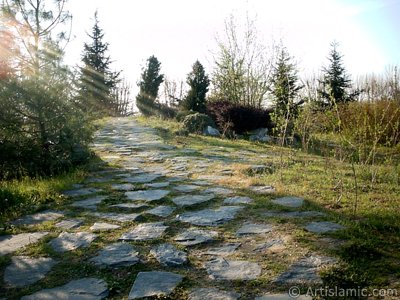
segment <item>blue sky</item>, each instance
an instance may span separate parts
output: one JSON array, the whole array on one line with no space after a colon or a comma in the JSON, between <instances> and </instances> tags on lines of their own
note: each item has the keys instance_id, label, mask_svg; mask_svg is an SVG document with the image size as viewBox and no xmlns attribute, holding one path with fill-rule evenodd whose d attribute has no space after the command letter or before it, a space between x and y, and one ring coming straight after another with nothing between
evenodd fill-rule
<instances>
[{"instance_id":1,"label":"blue sky","mask_svg":"<svg viewBox=\"0 0 400 300\"><path fill-rule=\"evenodd\" d=\"M154 54L161 60L163 73L171 79L184 80L194 61L198 59L205 65L206 71L211 72L213 59L211 54L216 48L215 35L223 33L224 20L232 14L237 18L239 27L243 24L246 13L256 20L259 39L268 47L275 41L282 41L296 60L301 74L307 74L320 71L326 63L330 43L334 40L338 41L348 72L354 76L367 73L382 73L388 65L400 64L400 0L238 0L155 0L141 1L119 0L69 0L69 8L74 17L73 32L74 39L67 49L67 62L72 64L79 60L83 47L83 42L88 40L86 34L92 28L94 11L98 9L100 24L106 34L105 38L110 44L110 54L115 63L115 68L124 70L125 77L134 84L139 78L141 69L147 57Z\"/></svg>"}]
</instances>

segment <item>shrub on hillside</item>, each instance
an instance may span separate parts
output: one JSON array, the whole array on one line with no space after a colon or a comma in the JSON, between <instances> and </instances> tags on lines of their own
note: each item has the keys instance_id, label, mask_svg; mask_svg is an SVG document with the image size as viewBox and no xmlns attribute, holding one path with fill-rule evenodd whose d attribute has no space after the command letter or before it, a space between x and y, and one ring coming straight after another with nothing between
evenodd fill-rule
<instances>
[{"instance_id":1,"label":"shrub on hillside","mask_svg":"<svg viewBox=\"0 0 400 300\"><path fill-rule=\"evenodd\" d=\"M216 123L221 132L226 133L234 132L239 134L259 128L272 128L271 116L270 115L272 111L267 109L258 108L251 106L242 105L227 101L215 101L207 104L207 112L209 116L211 116Z\"/></svg>"},{"instance_id":2,"label":"shrub on hillside","mask_svg":"<svg viewBox=\"0 0 400 300\"><path fill-rule=\"evenodd\" d=\"M192 133L201 134L206 127L209 126L215 127L215 124L211 118L207 115L199 113L195 113L189 115L184 118L183 123L183 130L185 130L190 133Z\"/></svg>"}]
</instances>

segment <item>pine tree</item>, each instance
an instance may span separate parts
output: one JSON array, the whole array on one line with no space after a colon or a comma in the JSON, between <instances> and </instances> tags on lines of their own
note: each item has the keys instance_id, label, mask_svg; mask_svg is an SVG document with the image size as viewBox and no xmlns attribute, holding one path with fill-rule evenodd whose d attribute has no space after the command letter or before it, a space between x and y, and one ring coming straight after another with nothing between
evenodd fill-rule
<instances>
[{"instance_id":1,"label":"pine tree","mask_svg":"<svg viewBox=\"0 0 400 300\"><path fill-rule=\"evenodd\" d=\"M289 116L293 116L299 103L295 102L299 92L303 87L298 84L298 78L297 74L296 65L292 61L292 59L286 49L287 48L282 47L279 52L276 64L275 64L271 80L271 92L275 109L275 113L277 116L286 118Z\"/></svg>"},{"instance_id":2,"label":"pine tree","mask_svg":"<svg viewBox=\"0 0 400 300\"><path fill-rule=\"evenodd\" d=\"M354 101L359 92L355 91L351 92L352 85L351 80L348 76L342 61L343 56L337 51L338 43L334 42L331 45L331 50L328 58L330 63L328 67L323 68L323 77L320 83L322 85L322 89L318 90L318 92L321 98L320 105L324 107L332 108L334 105L347 102Z\"/></svg>"},{"instance_id":3,"label":"pine tree","mask_svg":"<svg viewBox=\"0 0 400 300\"><path fill-rule=\"evenodd\" d=\"M103 31L99 26L98 16L96 11L95 16L95 23L92 29L92 33L87 35L92 39L90 44L84 43L84 53L82 58L83 66L81 69L80 88L80 93L81 103L85 109L103 114L109 114L114 110L113 106L112 93L119 81L119 76L120 72L112 72L110 69L111 60L107 53L109 44L104 42L103 43L104 35Z\"/></svg>"},{"instance_id":4,"label":"pine tree","mask_svg":"<svg viewBox=\"0 0 400 300\"><path fill-rule=\"evenodd\" d=\"M210 82L207 75L206 76L204 68L199 61L196 61L192 67L192 71L188 74L187 79L187 84L191 87L187 95L183 101L182 104L183 109L188 111L190 110L199 112L204 113L206 109L206 94L208 91L208 87Z\"/></svg>"},{"instance_id":5,"label":"pine tree","mask_svg":"<svg viewBox=\"0 0 400 300\"><path fill-rule=\"evenodd\" d=\"M146 67L145 67L141 76L141 79L138 85L140 89L139 93L136 98L136 104L141 113L145 115L150 115L154 114L155 102L158 95L158 91L160 86L164 79L164 75L160 74L161 64L155 56L150 56L147 61Z\"/></svg>"}]
</instances>

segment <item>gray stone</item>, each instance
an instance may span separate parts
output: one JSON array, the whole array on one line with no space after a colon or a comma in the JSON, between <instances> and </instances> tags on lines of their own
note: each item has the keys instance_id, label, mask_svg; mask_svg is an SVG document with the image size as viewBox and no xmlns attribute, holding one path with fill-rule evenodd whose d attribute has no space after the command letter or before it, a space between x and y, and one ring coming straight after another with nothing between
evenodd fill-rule
<instances>
[{"instance_id":1,"label":"gray stone","mask_svg":"<svg viewBox=\"0 0 400 300\"><path fill-rule=\"evenodd\" d=\"M228 244L221 245L223 246L208 249L204 254L209 255L226 256L234 253L237 249L237 248L241 246L241 243L228 243Z\"/></svg>"},{"instance_id":2,"label":"gray stone","mask_svg":"<svg viewBox=\"0 0 400 300\"><path fill-rule=\"evenodd\" d=\"M109 245L102 249L98 254L98 255L90 259L90 261L99 266L104 267L108 266L111 267L120 267L131 266L136 264L140 261L139 257L139 253L133 248L133 246L127 243L116 243Z\"/></svg>"},{"instance_id":3,"label":"gray stone","mask_svg":"<svg viewBox=\"0 0 400 300\"><path fill-rule=\"evenodd\" d=\"M220 290L216 288L198 288L191 290L191 291L189 295L189 300L237 300L241 295L238 293L231 291L226 291Z\"/></svg>"},{"instance_id":4,"label":"gray stone","mask_svg":"<svg viewBox=\"0 0 400 300\"><path fill-rule=\"evenodd\" d=\"M147 210L145 213L153 215L160 217L167 217L172 214L172 213L175 209L174 207L168 206L158 206L150 210Z\"/></svg>"},{"instance_id":5,"label":"gray stone","mask_svg":"<svg viewBox=\"0 0 400 300\"><path fill-rule=\"evenodd\" d=\"M218 137L220 136L220 132L215 128L211 126L207 126L203 131L203 135L210 136Z\"/></svg>"},{"instance_id":6,"label":"gray stone","mask_svg":"<svg viewBox=\"0 0 400 300\"><path fill-rule=\"evenodd\" d=\"M97 205L101 203L103 200L107 199L107 196L103 196L101 195L95 197L83 200L73 202L71 205L71 206L76 207L93 210L95 210L97 209Z\"/></svg>"},{"instance_id":7,"label":"gray stone","mask_svg":"<svg viewBox=\"0 0 400 300\"><path fill-rule=\"evenodd\" d=\"M62 193L66 196L71 197L77 197L86 196L102 192L102 190L97 188L80 188L82 189L77 189L65 191Z\"/></svg>"},{"instance_id":8,"label":"gray stone","mask_svg":"<svg viewBox=\"0 0 400 300\"><path fill-rule=\"evenodd\" d=\"M287 271L281 274L278 278L274 280L274 283L279 284L285 285L294 284L321 284L322 281L318 273L320 267L336 263L338 261L335 259L330 257L320 256L310 256L301 259L297 262L292 265Z\"/></svg>"},{"instance_id":9,"label":"gray stone","mask_svg":"<svg viewBox=\"0 0 400 300\"><path fill-rule=\"evenodd\" d=\"M195 205L209 201L214 198L214 195L210 194L211 195L186 195L173 198L172 199L172 200L177 206L182 207L190 206Z\"/></svg>"},{"instance_id":10,"label":"gray stone","mask_svg":"<svg viewBox=\"0 0 400 300\"><path fill-rule=\"evenodd\" d=\"M223 203L226 204L230 205L247 204L251 203L253 200L251 198L247 197L237 196L233 196L235 197L231 197L224 199Z\"/></svg>"},{"instance_id":11,"label":"gray stone","mask_svg":"<svg viewBox=\"0 0 400 300\"><path fill-rule=\"evenodd\" d=\"M114 230L120 228L120 226L118 225L106 223L101 222L97 222L92 226L91 225L90 230L94 232L109 231Z\"/></svg>"},{"instance_id":12,"label":"gray stone","mask_svg":"<svg viewBox=\"0 0 400 300\"><path fill-rule=\"evenodd\" d=\"M186 246L191 246L199 244L212 242L218 235L217 231L201 230L193 228L190 228L178 235L173 240L180 244Z\"/></svg>"},{"instance_id":13,"label":"gray stone","mask_svg":"<svg viewBox=\"0 0 400 300\"><path fill-rule=\"evenodd\" d=\"M262 136L256 135L250 135L249 138L250 141L256 141L260 142L267 143L271 141L271 137L267 135Z\"/></svg>"},{"instance_id":14,"label":"gray stone","mask_svg":"<svg viewBox=\"0 0 400 300\"><path fill-rule=\"evenodd\" d=\"M144 185L144 186L152 188L164 188L169 186L170 184L170 182L159 182L157 183L148 183Z\"/></svg>"},{"instance_id":15,"label":"gray stone","mask_svg":"<svg viewBox=\"0 0 400 300\"><path fill-rule=\"evenodd\" d=\"M179 250L174 246L170 244L161 244L151 249L150 254L155 257L160 264L166 266L171 267L175 267L180 266L186 263L187 261L187 254L183 251Z\"/></svg>"},{"instance_id":16,"label":"gray stone","mask_svg":"<svg viewBox=\"0 0 400 300\"><path fill-rule=\"evenodd\" d=\"M21 300L38 300L53 299L84 300L96 300L105 299L108 295L108 288L106 283L104 280L95 278L84 278L82 279L74 280L62 286L49 289L45 289L31 295L22 297Z\"/></svg>"},{"instance_id":17,"label":"gray stone","mask_svg":"<svg viewBox=\"0 0 400 300\"><path fill-rule=\"evenodd\" d=\"M149 207L149 206L145 204L127 203L120 203L118 204L112 205L109 207L113 207L122 209L133 210L145 208Z\"/></svg>"},{"instance_id":18,"label":"gray stone","mask_svg":"<svg viewBox=\"0 0 400 300\"><path fill-rule=\"evenodd\" d=\"M244 224L241 228L240 227L236 233L237 236L249 235L262 234L267 233L272 231L272 225L266 224L260 224L246 223L248 224Z\"/></svg>"},{"instance_id":19,"label":"gray stone","mask_svg":"<svg viewBox=\"0 0 400 300\"><path fill-rule=\"evenodd\" d=\"M264 216L269 217L289 218L308 218L321 217L326 216L326 214L321 212L315 211L298 211L286 212L282 212L270 211L272 212L267 212L263 214Z\"/></svg>"},{"instance_id":20,"label":"gray stone","mask_svg":"<svg viewBox=\"0 0 400 300\"><path fill-rule=\"evenodd\" d=\"M140 214L136 214L132 213L133 214L112 213L106 213L98 212L96 213L92 213L91 215L98 218L110 220L119 222L123 223L126 222L130 222L138 220L141 216Z\"/></svg>"},{"instance_id":21,"label":"gray stone","mask_svg":"<svg viewBox=\"0 0 400 300\"><path fill-rule=\"evenodd\" d=\"M187 212L177 216L176 219L182 222L189 223L194 225L203 226L217 226L225 223L235 218L236 214L244 207L234 206L224 206L214 210L212 209L206 209L199 211L191 212Z\"/></svg>"},{"instance_id":22,"label":"gray stone","mask_svg":"<svg viewBox=\"0 0 400 300\"><path fill-rule=\"evenodd\" d=\"M297 296L286 294L267 294L267 295L256 297L255 300L291 300L295 299L300 300L310 300L314 299L310 296L306 295L301 295Z\"/></svg>"},{"instance_id":23,"label":"gray stone","mask_svg":"<svg viewBox=\"0 0 400 300\"><path fill-rule=\"evenodd\" d=\"M210 187L212 188L208 188L202 192L205 193L213 193L219 195L229 195L234 193L234 191L230 189L226 188L218 187Z\"/></svg>"},{"instance_id":24,"label":"gray stone","mask_svg":"<svg viewBox=\"0 0 400 300\"><path fill-rule=\"evenodd\" d=\"M133 185L129 183L124 183L126 184L115 184L111 185L111 188L117 190L121 190L128 191L133 189L134 187Z\"/></svg>"},{"instance_id":25,"label":"gray stone","mask_svg":"<svg viewBox=\"0 0 400 300\"><path fill-rule=\"evenodd\" d=\"M257 244L256 247L252 250L255 252L263 252L267 250L274 249L272 248L280 247L284 245L284 241L280 239L273 239L271 240L261 244Z\"/></svg>"},{"instance_id":26,"label":"gray stone","mask_svg":"<svg viewBox=\"0 0 400 300\"><path fill-rule=\"evenodd\" d=\"M40 280L45 277L45 276L57 262L50 258L34 258L23 256L12 257L12 263L5 269L4 276L4 282L14 287L22 287L27 286L36 282Z\"/></svg>"},{"instance_id":27,"label":"gray stone","mask_svg":"<svg viewBox=\"0 0 400 300\"><path fill-rule=\"evenodd\" d=\"M86 232L82 232L72 233L62 232L58 237L50 241L49 244L56 252L62 252L71 251L80 248L84 248L88 247L93 240L98 236L91 233Z\"/></svg>"},{"instance_id":28,"label":"gray stone","mask_svg":"<svg viewBox=\"0 0 400 300\"><path fill-rule=\"evenodd\" d=\"M27 215L23 217L12 222L10 223L17 226L22 225L24 226L29 225L34 225L48 221L52 221L60 218L64 216L64 212L48 211L44 211L31 215Z\"/></svg>"},{"instance_id":29,"label":"gray stone","mask_svg":"<svg viewBox=\"0 0 400 300\"><path fill-rule=\"evenodd\" d=\"M42 238L47 235L48 235L49 232L35 232L33 233L24 233L13 235L0 236L0 255L5 255L11 253L20 249L30 244L36 243L37 242Z\"/></svg>"},{"instance_id":30,"label":"gray stone","mask_svg":"<svg viewBox=\"0 0 400 300\"><path fill-rule=\"evenodd\" d=\"M272 200L271 201L272 203L286 207L292 208L296 208L301 207L304 203L304 199L297 197L284 197Z\"/></svg>"},{"instance_id":31,"label":"gray stone","mask_svg":"<svg viewBox=\"0 0 400 300\"><path fill-rule=\"evenodd\" d=\"M129 294L128 299L137 299L147 297L156 297L167 296L172 293L178 284L183 280L183 276L174 273L166 272L139 272L137 276Z\"/></svg>"},{"instance_id":32,"label":"gray stone","mask_svg":"<svg viewBox=\"0 0 400 300\"><path fill-rule=\"evenodd\" d=\"M168 227L169 226L165 226L162 222L156 222L154 223L146 223L137 225L133 230L128 232L124 234L120 237L120 240L137 241L145 241L160 238Z\"/></svg>"},{"instance_id":33,"label":"gray stone","mask_svg":"<svg viewBox=\"0 0 400 300\"><path fill-rule=\"evenodd\" d=\"M205 263L205 267L210 277L215 280L252 280L258 278L261 274L261 267L256 263L246 261L226 260L223 258L216 258Z\"/></svg>"},{"instance_id":34,"label":"gray stone","mask_svg":"<svg viewBox=\"0 0 400 300\"><path fill-rule=\"evenodd\" d=\"M275 188L272 186L250 186L249 189L250 190L255 193L260 194L270 194L275 192Z\"/></svg>"},{"instance_id":35,"label":"gray stone","mask_svg":"<svg viewBox=\"0 0 400 300\"><path fill-rule=\"evenodd\" d=\"M179 186L175 186L174 189L175 190L179 192L186 193L190 193L198 190L202 188L201 187L196 185L177 185Z\"/></svg>"},{"instance_id":36,"label":"gray stone","mask_svg":"<svg viewBox=\"0 0 400 300\"><path fill-rule=\"evenodd\" d=\"M113 177L112 176L108 176L106 177L90 177L85 180L86 183L105 183L109 182L113 180Z\"/></svg>"},{"instance_id":37,"label":"gray stone","mask_svg":"<svg viewBox=\"0 0 400 300\"><path fill-rule=\"evenodd\" d=\"M320 221L322 222L312 222L307 225L306 225L305 229L308 231L315 233L321 234L330 232L334 232L340 230L344 228L342 225L332 222L324 222Z\"/></svg>"},{"instance_id":38,"label":"gray stone","mask_svg":"<svg viewBox=\"0 0 400 300\"><path fill-rule=\"evenodd\" d=\"M160 175L156 174L143 174L141 175L136 175L138 176L124 178L123 181L131 183L148 183L153 181L161 177Z\"/></svg>"},{"instance_id":39,"label":"gray stone","mask_svg":"<svg viewBox=\"0 0 400 300\"><path fill-rule=\"evenodd\" d=\"M71 219L67 220L64 220L56 224L55 223L55 227L67 230L77 228L83 224L83 220L77 219Z\"/></svg>"},{"instance_id":40,"label":"gray stone","mask_svg":"<svg viewBox=\"0 0 400 300\"><path fill-rule=\"evenodd\" d=\"M162 199L170 193L170 191L166 190L142 190L138 191L126 192L125 194L128 199L134 201L140 201L140 200L149 202L154 201L156 201Z\"/></svg>"},{"instance_id":41,"label":"gray stone","mask_svg":"<svg viewBox=\"0 0 400 300\"><path fill-rule=\"evenodd\" d=\"M195 185L202 186L207 186L211 184L207 181L203 180L197 180L190 182Z\"/></svg>"}]
</instances>

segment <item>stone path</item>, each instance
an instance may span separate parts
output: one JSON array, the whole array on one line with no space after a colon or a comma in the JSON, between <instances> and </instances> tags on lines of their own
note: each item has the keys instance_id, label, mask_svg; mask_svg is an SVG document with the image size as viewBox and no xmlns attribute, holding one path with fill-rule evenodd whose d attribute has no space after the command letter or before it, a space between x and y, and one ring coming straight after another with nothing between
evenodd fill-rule
<instances>
[{"instance_id":1,"label":"stone path","mask_svg":"<svg viewBox=\"0 0 400 300\"><path fill-rule=\"evenodd\" d=\"M301 248L289 238L292 229L296 228L317 241L338 241L328 235L346 228L330 219L324 212L307 209L307 201L296 196L274 197L275 187L254 185L241 190L238 186L220 183L230 181L235 164L248 164L248 177L269 172L252 151L230 151L214 145L204 150L175 147L164 143L153 129L140 126L132 119L109 119L103 129L96 134L93 148L105 162L111 162L113 166L101 165L88 176L85 181L64 192L65 204L58 210L47 210L20 218L12 222L18 233L0 236L0 256L9 256L10 260L4 268L4 290L15 293L23 299L103 299L109 295L113 298L138 299L145 297L168 297L174 299L286 299L289 295L282 293L282 286L293 284L321 284L319 270L338 262L335 258ZM59 268L67 268L70 262L83 266L82 271L69 274ZM56 286L51 284L51 277L61 273L68 276L56 279L63 284ZM277 258L281 260L281 272L268 268ZM277 220L284 218L291 227L285 230ZM29 247L36 245L37 249L29 255ZM271 206L261 209L256 208L266 203ZM272 249L281 255L272 257ZM120 284L130 286L121 289ZM41 226L48 226L45 232ZM310 299L304 296L298 299Z\"/></svg>"}]
</instances>

